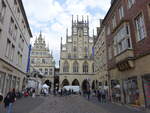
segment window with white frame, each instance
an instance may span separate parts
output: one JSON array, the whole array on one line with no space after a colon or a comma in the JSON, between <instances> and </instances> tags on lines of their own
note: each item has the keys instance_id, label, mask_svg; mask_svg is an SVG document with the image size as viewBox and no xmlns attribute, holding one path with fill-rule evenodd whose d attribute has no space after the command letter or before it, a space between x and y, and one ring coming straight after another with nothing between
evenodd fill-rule
<instances>
[{"instance_id":1,"label":"window with white frame","mask_svg":"<svg viewBox=\"0 0 150 113\"><path fill-rule=\"evenodd\" d=\"M52 75L53 73L53 69L49 69L49 75Z\"/></svg>"},{"instance_id":2,"label":"window with white frame","mask_svg":"<svg viewBox=\"0 0 150 113\"><path fill-rule=\"evenodd\" d=\"M13 61L15 51L15 47L12 43L11 51L10 60Z\"/></svg>"},{"instance_id":3,"label":"window with white frame","mask_svg":"<svg viewBox=\"0 0 150 113\"><path fill-rule=\"evenodd\" d=\"M124 10L123 6L120 6L119 9L119 15L120 21L124 16Z\"/></svg>"},{"instance_id":4,"label":"window with white frame","mask_svg":"<svg viewBox=\"0 0 150 113\"><path fill-rule=\"evenodd\" d=\"M16 42L16 40L18 29L16 25L15 24L15 29L13 34L13 38Z\"/></svg>"},{"instance_id":5,"label":"window with white frame","mask_svg":"<svg viewBox=\"0 0 150 113\"><path fill-rule=\"evenodd\" d=\"M6 5L4 1L5 0L1 0L0 3L0 22L3 22L6 11Z\"/></svg>"},{"instance_id":6,"label":"window with white frame","mask_svg":"<svg viewBox=\"0 0 150 113\"><path fill-rule=\"evenodd\" d=\"M114 54L117 55L121 53L122 52L127 49L131 49L132 47L131 41L130 32L129 24L124 24L118 31L114 37Z\"/></svg>"},{"instance_id":7,"label":"window with white frame","mask_svg":"<svg viewBox=\"0 0 150 113\"><path fill-rule=\"evenodd\" d=\"M49 69L45 68L45 75L48 75L48 70Z\"/></svg>"},{"instance_id":8,"label":"window with white frame","mask_svg":"<svg viewBox=\"0 0 150 113\"><path fill-rule=\"evenodd\" d=\"M9 57L11 46L11 41L8 39L7 38L6 50L5 56L8 57Z\"/></svg>"},{"instance_id":9,"label":"window with white frame","mask_svg":"<svg viewBox=\"0 0 150 113\"><path fill-rule=\"evenodd\" d=\"M116 19L115 14L112 18L112 24L113 30L116 26Z\"/></svg>"},{"instance_id":10,"label":"window with white frame","mask_svg":"<svg viewBox=\"0 0 150 113\"><path fill-rule=\"evenodd\" d=\"M135 0L128 0L128 8L131 8L135 2Z\"/></svg>"},{"instance_id":11,"label":"window with white frame","mask_svg":"<svg viewBox=\"0 0 150 113\"><path fill-rule=\"evenodd\" d=\"M137 41L139 41L145 38L146 36L146 32L145 27L144 18L142 13L140 13L135 19L136 31Z\"/></svg>"},{"instance_id":12,"label":"window with white frame","mask_svg":"<svg viewBox=\"0 0 150 113\"><path fill-rule=\"evenodd\" d=\"M14 21L12 17L11 17L9 25L9 33L12 37L14 26Z\"/></svg>"},{"instance_id":13,"label":"window with white frame","mask_svg":"<svg viewBox=\"0 0 150 113\"><path fill-rule=\"evenodd\" d=\"M107 35L110 35L110 26L108 26L107 29Z\"/></svg>"}]
</instances>

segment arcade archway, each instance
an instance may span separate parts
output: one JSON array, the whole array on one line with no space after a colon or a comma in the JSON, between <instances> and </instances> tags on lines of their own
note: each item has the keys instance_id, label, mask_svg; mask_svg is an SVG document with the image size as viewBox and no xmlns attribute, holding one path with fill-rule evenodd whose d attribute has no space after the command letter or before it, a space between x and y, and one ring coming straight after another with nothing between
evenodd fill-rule
<instances>
[{"instance_id":1,"label":"arcade archway","mask_svg":"<svg viewBox=\"0 0 150 113\"><path fill-rule=\"evenodd\" d=\"M80 86L79 82L76 78L72 83L72 86Z\"/></svg>"},{"instance_id":2,"label":"arcade archway","mask_svg":"<svg viewBox=\"0 0 150 113\"><path fill-rule=\"evenodd\" d=\"M66 79L64 79L62 83L62 86L66 86L69 85L69 81Z\"/></svg>"},{"instance_id":3,"label":"arcade archway","mask_svg":"<svg viewBox=\"0 0 150 113\"><path fill-rule=\"evenodd\" d=\"M87 91L90 87L90 82L89 84L88 80L84 80L82 83L82 88L83 92Z\"/></svg>"},{"instance_id":4,"label":"arcade archway","mask_svg":"<svg viewBox=\"0 0 150 113\"><path fill-rule=\"evenodd\" d=\"M92 83L92 90L95 90L96 88L96 84L95 79Z\"/></svg>"}]
</instances>

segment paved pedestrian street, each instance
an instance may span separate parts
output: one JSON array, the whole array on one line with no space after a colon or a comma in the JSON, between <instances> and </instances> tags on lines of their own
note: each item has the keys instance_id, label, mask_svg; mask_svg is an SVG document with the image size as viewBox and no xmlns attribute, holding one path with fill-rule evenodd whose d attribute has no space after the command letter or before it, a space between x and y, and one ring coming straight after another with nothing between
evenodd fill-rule
<instances>
[{"instance_id":1,"label":"paved pedestrian street","mask_svg":"<svg viewBox=\"0 0 150 113\"><path fill-rule=\"evenodd\" d=\"M12 113L144 113L144 112L134 109L129 108L127 107L114 104L108 103L110 104L101 104L95 99L97 98L90 98L92 99L88 101L85 97L74 95L61 97L59 96L55 96L51 95L47 97L40 96L40 97L33 98L29 97L27 98L23 98L17 101L14 105L14 112ZM5 113L5 111L4 111L1 113Z\"/></svg>"}]
</instances>

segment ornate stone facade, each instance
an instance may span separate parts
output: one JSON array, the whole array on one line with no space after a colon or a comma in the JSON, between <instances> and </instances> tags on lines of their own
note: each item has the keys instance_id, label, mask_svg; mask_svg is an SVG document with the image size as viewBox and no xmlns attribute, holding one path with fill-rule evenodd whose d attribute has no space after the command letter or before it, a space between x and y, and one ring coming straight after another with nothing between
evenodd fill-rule
<instances>
[{"instance_id":1,"label":"ornate stone facade","mask_svg":"<svg viewBox=\"0 0 150 113\"><path fill-rule=\"evenodd\" d=\"M94 80L97 81L93 78L95 77L94 66L93 47L93 40L94 38L89 36L89 21L87 16L87 20L83 20L85 19L83 17L81 22L78 18L77 16L77 20L74 20L72 16L72 32L71 36L68 36L68 29L67 31L66 40L66 44L62 44L62 40L61 43L60 62L60 86L62 87L65 85L80 85L82 90L83 86L84 88L84 83L88 82L91 87L92 85L91 85ZM93 87L94 87L96 82L94 84L93 82Z\"/></svg>"},{"instance_id":2,"label":"ornate stone facade","mask_svg":"<svg viewBox=\"0 0 150 113\"><path fill-rule=\"evenodd\" d=\"M48 47L46 47L46 44L44 38L43 39L41 32L39 36L37 39L36 39L33 47L31 51L31 66L35 68L31 68L30 72L35 71L31 69L39 70L39 71L43 76L43 83L46 80L51 80L49 81L53 82L54 76L54 74L55 62L53 58L52 51L50 54L50 51Z\"/></svg>"}]
</instances>

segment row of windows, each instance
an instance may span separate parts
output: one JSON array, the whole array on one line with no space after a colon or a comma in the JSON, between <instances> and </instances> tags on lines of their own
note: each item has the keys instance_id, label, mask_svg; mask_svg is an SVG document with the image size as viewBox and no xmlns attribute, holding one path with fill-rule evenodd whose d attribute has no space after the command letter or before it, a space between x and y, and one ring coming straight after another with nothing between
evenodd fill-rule
<instances>
[{"instance_id":1,"label":"row of windows","mask_svg":"<svg viewBox=\"0 0 150 113\"><path fill-rule=\"evenodd\" d=\"M132 48L132 43L130 33L130 28L129 24L125 25L124 26L124 27L120 29L116 35L114 37L114 42L113 46L110 45L108 48L108 58L111 59L113 55L112 52L113 47L114 45L114 55L116 55L122 52L127 49ZM146 36L146 31L145 27L144 18L142 13L141 13L134 19L136 28L136 33L137 41L139 41L143 40Z\"/></svg>"},{"instance_id":2,"label":"row of windows","mask_svg":"<svg viewBox=\"0 0 150 113\"><path fill-rule=\"evenodd\" d=\"M6 48L5 55L11 62L14 62L15 58L16 58L17 63L16 61L16 63L20 66L22 66L22 55L18 50L17 55L17 57L15 57L14 58L15 52L15 47L12 42L8 39L7 40Z\"/></svg>"},{"instance_id":3,"label":"row of windows","mask_svg":"<svg viewBox=\"0 0 150 113\"><path fill-rule=\"evenodd\" d=\"M89 66L87 62L84 62L82 66L83 72L84 73L88 73L89 71ZM73 64L73 72L76 72L74 73L79 72L79 65L77 61L76 60ZM69 72L69 67L70 69L69 65L70 64L66 61L63 66L63 72ZM94 73L94 62L92 65L92 70Z\"/></svg>"},{"instance_id":4,"label":"row of windows","mask_svg":"<svg viewBox=\"0 0 150 113\"><path fill-rule=\"evenodd\" d=\"M46 52L32 52L32 55L48 55L50 53Z\"/></svg>"},{"instance_id":5,"label":"row of windows","mask_svg":"<svg viewBox=\"0 0 150 113\"><path fill-rule=\"evenodd\" d=\"M40 63L44 64L48 64L50 60L48 59L42 59L39 58L35 59L31 59L31 63L33 64Z\"/></svg>"},{"instance_id":6,"label":"row of windows","mask_svg":"<svg viewBox=\"0 0 150 113\"><path fill-rule=\"evenodd\" d=\"M12 16L10 19L9 25L8 32L10 35L14 40L15 41L16 41L18 33L19 33L19 29L18 29L17 25L14 20ZM4 17L5 19L6 9L7 7L5 1L4 0L0 0L0 21L3 25ZM25 34L26 32L27 29L26 29L24 20L19 18L18 21L18 23L21 19L22 20L21 23L21 27L22 25L21 29L22 27L21 32L22 30ZM23 46L24 40L22 36L21 35L20 33L21 42L20 46L19 44L21 50L23 50ZM18 1L14 0L14 4L15 2L14 7L18 7L19 9L19 6L15 6L17 2ZM20 11L19 12L20 14L16 14L18 15L22 15L21 14ZM20 40L19 41L20 43Z\"/></svg>"},{"instance_id":7,"label":"row of windows","mask_svg":"<svg viewBox=\"0 0 150 113\"><path fill-rule=\"evenodd\" d=\"M53 73L53 69L49 69L48 71L48 68L43 69L41 68L38 70L46 75L49 75L47 74L52 75Z\"/></svg>"},{"instance_id":8,"label":"row of windows","mask_svg":"<svg viewBox=\"0 0 150 113\"><path fill-rule=\"evenodd\" d=\"M125 7L121 6L119 7L117 12L118 12L119 19L122 20L124 17L125 16L124 12L124 8ZM117 16L115 14L112 16L112 20L111 22L112 24L111 23L112 26L112 30L117 26L116 19ZM128 6L126 7L130 8L135 4L135 0L127 0ZM108 36L111 32L111 25L110 27L108 24L107 29L107 34Z\"/></svg>"}]
</instances>

